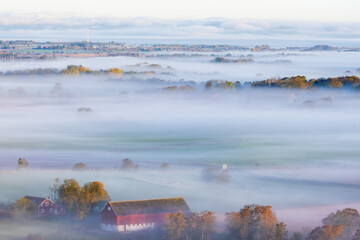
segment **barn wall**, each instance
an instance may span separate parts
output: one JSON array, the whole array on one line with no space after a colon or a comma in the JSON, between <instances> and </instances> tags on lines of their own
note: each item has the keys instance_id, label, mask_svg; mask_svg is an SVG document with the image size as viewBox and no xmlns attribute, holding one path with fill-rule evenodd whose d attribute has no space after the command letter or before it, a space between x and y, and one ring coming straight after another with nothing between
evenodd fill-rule
<instances>
[{"instance_id":1,"label":"barn wall","mask_svg":"<svg viewBox=\"0 0 360 240\"><path fill-rule=\"evenodd\" d=\"M155 223L144 223L144 224L128 225L125 226L127 232L128 231L134 231L141 230L150 229L154 229L155 227Z\"/></svg>"},{"instance_id":2,"label":"barn wall","mask_svg":"<svg viewBox=\"0 0 360 240\"><path fill-rule=\"evenodd\" d=\"M101 219L103 224L112 225L122 225L117 223L117 217L112 209L108 203L101 213ZM110 210L109 211L109 206L110 208Z\"/></svg>"},{"instance_id":3,"label":"barn wall","mask_svg":"<svg viewBox=\"0 0 360 240\"><path fill-rule=\"evenodd\" d=\"M53 215L55 213L56 205L55 203L48 199L47 199L41 203L38 207L38 215L41 216Z\"/></svg>"},{"instance_id":4,"label":"barn wall","mask_svg":"<svg viewBox=\"0 0 360 240\"><path fill-rule=\"evenodd\" d=\"M167 221L166 216L171 213L162 213L158 214L148 214L134 215L122 216L118 216L117 221L117 225L132 225L148 223L163 224L167 223Z\"/></svg>"}]
</instances>

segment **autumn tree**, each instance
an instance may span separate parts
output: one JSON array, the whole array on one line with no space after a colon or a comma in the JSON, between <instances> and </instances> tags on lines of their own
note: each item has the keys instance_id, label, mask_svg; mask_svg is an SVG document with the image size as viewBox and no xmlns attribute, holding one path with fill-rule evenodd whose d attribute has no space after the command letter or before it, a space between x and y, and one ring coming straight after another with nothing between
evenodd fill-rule
<instances>
[{"instance_id":1,"label":"autumn tree","mask_svg":"<svg viewBox=\"0 0 360 240\"><path fill-rule=\"evenodd\" d=\"M37 208L37 205L30 200L25 198L21 198L15 202L11 207L12 211L14 211L16 215L30 215L35 213Z\"/></svg>"},{"instance_id":2,"label":"autumn tree","mask_svg":"<svg viewBox=\"0 0 360 240\"><path fill-rule=\"evenodd\" d=\"M104 184L98 181L93 181L95 182L91 182L84 185L84 189L89 195L89 205L91 205L91 209L95 212L99 212L104 208L106 204L110 199L110 197L105 189L105 188Z\"/></svg>"},{"instance_id":3,"label":"autumn tree","mask_svg":"<svg viewBox=\"0 0 360 240\"><path fill-rule=\"evenodd\" d=\"M342 236L343 226L335 226L328 225L321 227L317 227L309 233L308 237L305 239L310 240L340 240Z\"/></svg>"},{"instance_id":4,"label":"autumn tree","mask_svg":"<svg viewBox=\"0 0 360 240\"><path fill-rule=\"evenodd\" d=\"M64 74L73 75L77 75L81 73L91 73L91 72L90 68L82 66L83 65L68 65L67 68L62 70L61 73Z\"/></svg>"},{"instance_id":5,"label":"autumn tree","mask_svg":"<svg viewBox=\"0 0 360 240\"><path fill-rule=\"evenodd\" d=\"M200 220L201 238L199 239L204 240L209 240L211 235L215 230L215 225L216 217L213 211L205 211L201 213Z\"/></svg>"},{"instance_id":6,"label":"autumn tree","mask_svg":"<svg viewBox=\"0 0 360 240\"><path fill-rule=\"evenodd\" d=\"M227 224L227 228L230 234L238 239L243 240L252 240L273 239L275 235L276 229L277 219L275 215L272 211L270 206L248 205L239 211L240 212L227 213L226 220Z\"/></svg>"},{"instance_id":7,"label":"autumn tree","mask_svg":"<svg viewBox=\"0 0 360 240\"><path fill-rule=\"evenodd\" d=\"M343 86L343 84L339 79L335 78L334 79L333 78L329 84L329 88L342 88Z\"/></svg>"},{"instance_id":8,"label":"autumn tree","mask_svg":"<svg viewBox=\"0 0 360 240\"><path fill-rule=\"evenodd\" d=\"M75 214L80 219L82 219L88 215L89 215L91 210L96 206L110 200L110 198L104 187L104 185L100 182L90 182L81 187L75 179L65 179L63 184L60 185L57 189L57 194L59 201L66 205L67 209L71 212Z\"/></svg>"},{"instance_id":9,"label":"autumn tree","mask_svg":"<svg viewBox=\"0 0 360 240\"><path fill-rule=\"evenodd\" d=\"M111 74L118 75L122 75L123 73L123 71L121 69L117 68L111 68L107 71Z\"/></svg>"},{"instance_id":10,"label":"autumn tree","mask_svg":"<svg viewBox=\"0 0 360 240\"><path fill-rule=\"evenodd\" d=\"M272 211L271 208L273 207L269 206L258 206L254 208L255 216L255 222L257 226L256 230L255 239L270 239L275 235L276 225L278 221L275 215Z\"/></svg>"},{"instance_id":11,"label":"autumn tree","mask_svg":"<svg viewBox=\"0 0 360 240\"><path fill-rule=\"evenodd\" d=\"M166 233L167 231L167 239L172 240L177 240L182 239L185 235L186 226L185 222L185 218L182 212L180 210L179 212L175 214L171 214L167 215L168 224L165 225Z\"/></svg>"},{"instance_id":12,"label":"autumn tree","mask_svg":"<svg viewBox=\"0 0 360 240\"><path fill-rule=\"evenodd\" d=\"M335 226L342 225L344 229L343 228L344 239L347 240L351 240L353 232L357 229L360 223L360 216L357 210L351 208L347 208L340 211L339 210L335 213L330 214L325 218L322 221L324 225L328 225Z\"/></svg>"},{"instance_id":13,"label":"autumn tree","mask_svg":"<svg viewBox=\"0 0 360 240\"><path fill-rule=\"evenodd\" d=\"M239 239L240 240L244 240L250 237L251 233L250 229L251 225L251 212L250 208L246 207L237 212L227 213L226 216L227 229L231 235Z\"/></svg>"},{"instance_id":14,"label":"autumn tree","mask_svg":"<svg viewBox=\"0 0 360 240\"><path fill-rule=\"evenodd\" d=\"M66 205L67 209L71 212L76 212L77 208L77 203L81 189L81 187L78 182L74 179L65 179L63 183L58 188L58 192L57 194L59 198L59 201Z\"/></svg>"}]
</instances>

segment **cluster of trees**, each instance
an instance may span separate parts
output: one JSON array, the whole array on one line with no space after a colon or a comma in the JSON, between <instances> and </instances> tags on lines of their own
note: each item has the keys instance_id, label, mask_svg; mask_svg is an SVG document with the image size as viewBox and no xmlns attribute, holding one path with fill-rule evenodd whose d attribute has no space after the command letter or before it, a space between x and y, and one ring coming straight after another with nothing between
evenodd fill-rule
<instances>
[{"instance_id":1,"label":"cluster of trees","mask_svg":"<svg viewBox=\"0 0 360 240\"><path fill-rule=\"evenodd\" d=\"M225 232L218 236L221 239L254 240L347 240L360 240L360 217L358 211L354 209L348 208L330 214L322 221L324 225L315 228L307 234L303 234L296 232L289 236L285 223L279 222L275 214L271 209L271 206L247 205L239 211L227 213L225 220L226 227ZM214 213L209 211L199 213L184 214L180 212L168 215L168 223L165 227L166 233L166 239L173 240L188 240L195 239L208 240L216 230L216 218Z\"/></svg>"},{"instance_id":2,"label":"cluster of trees","mask_svg":"<svg viewBox=\"0 0 360 240\"><path fill-rule=\"evenodd\" d=\"M342 236L342 239L346 240L359 239L360 239L360 238L356 238L356 235L353 237L354 232L358 229L360 229L360 216L357 210L351 208L347 208L342 210L338 210L336 213L332 213L322 220L323 224L324 224L323 229L324 227L323 231L330 232L341 232Z\"/></svg>"},{"instance_id":3,"label":"cluster of trees","mask_svg":"<svg viewBox=\"0 0 360 240\"><path fill-rule=\"evenodd\" d=\"M201 213L196 213L184 214L180 211L175 214L171 214L167 216L168 222L165 226L166 232L166 239L173 240L178 240L182 239L191 240L209 240L211 236L215 231L215 225L216 217L214 212L209 211L205 211Z\"/></svg>"},{"instance_id":4,"label":"cluster of trees","mask_svg":"<svg viewBox=\"0 0 360 240\"><path fill-rule=\"evenodd\" d=\"M289 88L297 88L301 89L312 88L343 88L343 87L356 89L360 89L360 78L355 76L348 76L332 78L325 78L313 79L307 80L305 76L293 76L295 77L277 78L269 79L261 81L256 81L252 82L251 87L266 87Z\"/></svg>"},{"instance_id":5,"label":"cluster of trees","mask_svg":"<svg viewBox=\"0 0 360 240\"><path fill-rule=\"evenodd\" d=\"M104 187L103 183L96 181L87 183L83 186L80 186L78 182L74 179L65 179L61 185L57 179L54 185L51 189L54 200L66 206L67 211L75 215L80 219L82 219L89 215L91 212L98 213L104 208L106 204L110 199L108 194Z\"/></svg>"},{"instance_id":6,"label":"cluster of trees","mask_svg":"<svg viewBox=\"0 0 360 240\"><path fill-rule=\"evenodd\" d=\"M59 72L60 71L55 68L34 68L36 69L22 70L17 70L2 72L0 72L0 76L3 75L8 76L25 75L43 75L54 74L58 74Z\"/></svg>"},{"instance_id":7,"label":"cluster of trees","mask_svg":"<svg viewBox=\"0 0 360 240\"><path fill-rule=\"evenodd\" d=\"M70 75L89 74L106 74L119 75L121 76L124 72L124 71L118 68L111 68L107 70L103 70L95 71L90 69L90 68L80 65L68 65L65 69L59 70L55 68L38 68L23 70L16 70L12 71L0 72L0 76L12 76L33 75L46 75L65 74Z\"/></svg>"},{"instance_id":8,"label":"cluster of trees","mask_svg":"<svg viewBox=\"0 0 360 240\"><path fill-rule=\"evenodd\" d=\"M223 57L216 57L213 61L216 63L247 63L254 62L254 60L250 58L243 59L245 58L237 59L231 59Z\"/></svg>"},{"instance_id":9,"label":"cluster of trees","mask_svg":"<svg viewBox=\"0 0 360 240\"><path fill-rule=\"evenodd\" d=\"M95 71L90 69L90 68L82 66L83 65L68 65L67 68L60 71L61 74L71 75L88 74L108 74L120 76L124 73L123 70L122 70L118 68L111 68L107 70L103 70Z\"/></svg>"},{"instance_id":10,"label":"cluster of trees","mask_svg":"<svg viewBox=\"0 0 360 240\"><path fill-rule=\"evenodd\" d=\"M63 74L76 75L83 73L91 73L92 71L91 72L90 68L82 66L83 65L68 65L66 69L60 70L62 71L59 73Z\"/></svg>"},{"instance_id":11,"label":"cluster of trees","mask_svg":"<svg viewBox=\"0 0 360 240\"><path fill-rule=\"evenodd\" d=\"M196 87L189 85L184 85L180 86L171 86L163 88L163 90L171 91L184 90L182 91L196 90Z\"/></svg>"},{"instance_id":12,"label":"cluster of trees","mask_svg":"<svg viewBox=\"0 0 360 240\"><path fill-rule=\"evenodd\" d=\"M227 229L230 236L233 238L241 240L261 240L265 239L274 240L283 240L287 239L286 225L282 222L278 223L278 220L275 215L272 211L270 206L251 205L247 205L238 212L227 213L226 216Z\"/></svg>"},{"instance_id":13,"label":"cluster of trees","mask_svg":"<svg viewBox=\"0 0 360 240\"><path fill-rule=\"evenodd\" d=\"M237 89L241 88L241 83L238 81L234 82L223 80L210 80L206 82L205 87L207 89L217 88L218 89Z\"/></svg>"},{"instance_id":14,"label":"cluster of trees","mask_svg":"<svg viewBox=\"0 0 360 240\"><path fill-rule=\"evenodd\" d=\"M122 160L122 167L121 165L120 169L125 170L130 170L137 169L141 166L139 164L135 164L131 159L127 158L126 158Z\"/></svg>"}]
</instances>

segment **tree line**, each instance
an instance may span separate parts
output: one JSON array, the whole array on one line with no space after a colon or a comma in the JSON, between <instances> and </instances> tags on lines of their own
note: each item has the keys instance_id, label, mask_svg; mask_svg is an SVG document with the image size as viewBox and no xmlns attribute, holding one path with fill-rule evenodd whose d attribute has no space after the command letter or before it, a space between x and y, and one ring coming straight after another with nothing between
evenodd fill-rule
<instances>
[{"instance_id":1,"label":"tree line","mask_svg":"<svg viewBox=\"0 0 360 240\"><path fill-rule=\"evenodd\" d=\"M284 222L279 222L275 214L271 209L271 206L251 205L245 205L240 211L227 213L225 219L225 229L216 236L216 239L245 240L360 240L360 215L356 209L347 208L330 214L322 220L323 226L316 227L307 234L303 234L299 232L295 232L289 235ZM215 212L207 211L200 213L183 214L180 210L178 213L168 215L168 224L165 225L165 238L171 240L190 240L194 239L205 240L210 240L216 232L216 218Z\"/></svg>"}]
</instances>

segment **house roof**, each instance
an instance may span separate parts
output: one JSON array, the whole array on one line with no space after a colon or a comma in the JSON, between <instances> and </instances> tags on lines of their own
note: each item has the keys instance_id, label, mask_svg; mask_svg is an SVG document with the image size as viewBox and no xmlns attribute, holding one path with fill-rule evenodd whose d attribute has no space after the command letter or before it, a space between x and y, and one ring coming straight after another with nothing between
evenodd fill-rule
<instances>
[{"instance_id":1,"label":"house roof","mask_svg":"<svg viewBox=\"0 0 360 240\"><path fill-rule=\"evenodd\" d=\"M34 203L38 205L39 205L48 198L34 197L30 196L26 196L23 198L25 198L32 201Z\"/></svg>"},{"instance_id":2,"label":"house roof","mask_svg":"<svg viewBox=\"0 0 360 240\"><path fill-rule=\"evenodd\" d=\"M109 204L117 216L134 215L142 214L146 214L165 213L181 211L186 212L190 210L187 204L183 198L166 198L164 199L152 199L146 200L124 201L113 201L109 202Z\"/></svg>"}]
</instances>

